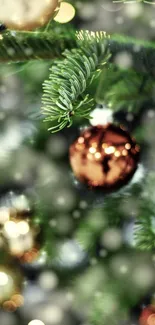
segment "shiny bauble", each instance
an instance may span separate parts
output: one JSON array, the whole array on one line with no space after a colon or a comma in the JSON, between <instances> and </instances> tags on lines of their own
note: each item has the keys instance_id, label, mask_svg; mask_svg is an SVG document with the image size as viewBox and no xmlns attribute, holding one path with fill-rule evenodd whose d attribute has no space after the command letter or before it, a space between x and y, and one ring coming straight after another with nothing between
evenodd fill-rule
<instances>
[{"instance_id":1,"label":"shiny bauble","mask_svg":"<svg viewBox=\"0 0 155 325\"><path fill-rule=\"evenodd\" d=\"M155 323L155 305L150 305L146 307L145 307L142 312L139 319L139 325L154 325Z\"/></svg>"},{"instance_id":2,"label":"shiny bauble","mask_svg":"<svg viewBox=\"0 0 155 325\"><path fill-rule=\"evenodd\" d=\"M59 8L61 0L43 0L45 1L39 0L0 0L0 8L1 6L0 15L0 19L9 29L22 30L31 30L35 28L40 27L44 25L52 18L58 13Z\"/></svg>"},{"instance_id":3,"label":"shiny bauble","mask_svg":"<svg viewBox=\"0 0 155 325\"><path fill-rule=\"evenodd\" d=\"M131 178L136 170L138 165L140 148L136 142L122 126L118 126L111 124L99 125L84 130L78 138L70 147L70 163L75 176L78 180L92 188L101 188L102 190L109 191L119 188L126 184Z\"/></svg>"}]
</instances>

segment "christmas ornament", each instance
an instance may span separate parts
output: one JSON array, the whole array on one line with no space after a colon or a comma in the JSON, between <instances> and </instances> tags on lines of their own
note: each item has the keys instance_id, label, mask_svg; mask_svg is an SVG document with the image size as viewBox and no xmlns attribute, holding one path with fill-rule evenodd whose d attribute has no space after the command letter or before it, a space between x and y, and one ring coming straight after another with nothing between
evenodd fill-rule
<instances>
[{"instance_id":1,"label":"christmas ornament","mask_svg":"<svg viewBox=\"0 0 155 325\"><path fill-rule=\"evenodd\" d=\"M106 190L110 190L118 188L126 184L131 178L136 170L139 157L140 148L135 141L124 128L111 124L103 126L100 125L86 129L70 147L70 160L71 166L76 177L82 182L86 184L90 187L99 188Z\"/></svg>"},{"instance_id":2,"label":"christmas ornament","mask_svg":"<svg viewBox=\"0 0 155 325\"><path fill-rule=\"evenodd\" d=\"M145 308L143 310L140 316L139 321L139 325L154 325L155 323L155 305L150 305Z\"/></svg>"},{"instance_id":3,"label":"christmas ornament","mask_svg":"<svg viewBox=\"0 0 155 325\"><path fill-rule=\"evenodd\" d=\"M18 268L15 265L15 260L9 257L6 251L0 252L0 262L1 260L0 267L0 307L6 310L7 311L14 311L23 304L23 298L21 294L23 279L22 275Z\"/></svg>"},{"instance_id":4,"label":"christmas ornament","mask_svg":"<svg viewBox=\"0 0 155 325\"><path fill-rule=\"evenodd\" d=\"M40 0L5 0L3 3L3 0L0 0L0 8L1 6L0 15L0 19L7 27L11 29L24 30L30 30L43 25L48 22L51 18L57 14L61 0L48 0L44 1Z\"/></svg>"},{"instance_id":5,"label":"christmas ornament","mask_svg":"<svg viewBox=\"0 0 155 325\"><path fill-rule=\"evenodd\" d=\"M8 246L9 253L13 256L17 257L22 262L33 262L37 257L39 253L40 247L40 237L39 239L40 232L40 228L32 223L30 219L27 214L19 214L19 212L12 208L2 207L0 210L0 214L1 234L2 238Z\"/></svg>"}]
</instances>

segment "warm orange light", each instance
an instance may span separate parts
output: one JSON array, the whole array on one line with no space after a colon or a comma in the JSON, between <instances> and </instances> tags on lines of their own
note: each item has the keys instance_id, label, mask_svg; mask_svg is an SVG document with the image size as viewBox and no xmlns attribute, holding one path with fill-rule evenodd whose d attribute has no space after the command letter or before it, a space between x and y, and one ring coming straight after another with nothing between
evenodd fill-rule
<instances>
[{"instance_id":1,"label":"warm orange light","mask_svg":"<svg viewBox=\"0 0 155 325\"><path fill-rule=\"evenodd\" d=\"M127 150L125 148L122 152L123 157L124 156L127 156L128 154Z\"/></svg>"},{"instance_id":2,"label":"warm orange light","mask_svg":"<svg viewBox=\"0 0 155 325\"><path fill-rule=\"evenodd\" d=\"M118 151L115 151L114 155L116 156L114 157L120 157L121 154L120 151L116 150Z\"/></svg>"},{"instance_id":3,"label":"warm orange light","mask_svg":"<svg viewBox=\"0 0 155 325\"><path fill-rule=\"evenodd\" d=\"M5 310L9 312L14 312L17 308L17 307L15 303L16 302L11 301L13 300L9 300L3 303L3 305L4 310Z\"/></svg>"},{"instance_id":4,"label":"warm orange light","mask_svg":"<svg viewBox=\"0 0 155 325\"><path fill-rule=\"evenodd\" d=\"M98 159L102 158L101 157L101 153L100 152L96 152L95 154L95 158Z\"/></svg>"},{"instance_id":5,"label":"warm orange light","mask_svg":"<svg viewBox=\"0 0 155 325\"><path fill-rule=\"evenodd\" d=\"M35 249L31 249L33 250L27 252L21 257L21 261L26 263L30 263L34 261L36 259L37 259L39 252L38 250L34 248Z\"/></svg>"},{"instance_id":6,"label":"warm orange light","mask_svg":"<svg viewBox=\"0 0 155 325\"><path fill-rule=\"evenodd\" d=\"M16 307L20 307L22 304L23 306L24 300L23 296L19 294L16 294L11 297L11 301L13 301L15 303Z\"/></svg>"},{"instance_id":7,"label":"warm orange light","mask_svg":"<svg viewBox=\"0 0 155 325\"><path fill-rule=\"evenodd\" d=\"M131 149L131 144L130 143L126 143L125 146L125 147L127 150Z\"/></svg>"},{"instance_id":8,"label":"warm orange light","mask_svg":"<svg viewBox=\"0 0 155 325\"><path fill-rule=\"evenodd\" d=\"M84 138L83 137L79 137L78 139L78 143L82 144L83 142L84 144Z\"/></svg>"}]
</instances>

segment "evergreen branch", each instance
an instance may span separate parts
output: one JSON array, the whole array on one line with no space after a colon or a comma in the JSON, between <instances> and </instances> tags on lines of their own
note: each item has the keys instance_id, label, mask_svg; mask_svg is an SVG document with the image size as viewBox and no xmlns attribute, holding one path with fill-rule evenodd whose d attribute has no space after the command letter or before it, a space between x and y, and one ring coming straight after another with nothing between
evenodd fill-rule
<instances>
[{"instance_id":1,"label":"evergreen branch","mask_svg":"<svg viewBox=\"0 0 155 325\"><path fill-rule=\"evenodd\" d=\"M48 24L49 28L42 28L35 31L28 32L14 31L7 31L0 35L0 62L12 62L25 61L35 59L52 59L61 56L62 52L67 48L68 49L74 48L78 46L77 41L75 35L75 29L70 25L65 26L56 22L52 22ZM127 36L114 34L109 40L108 45L109 50L114 54L121 50L122 52L122 43L124 51L125 50L134 52L136 47L140 47L141 51L141 61L143 61L143 56L148 57L154 67L155 43L136 39ZM149 55L153 58L150 60Z\"/></svg>"},{"instance_id":2,"label":"evergreen branch","mask_svg":"<svg viewBox=\"0 0 155 325\"><path fill-rule=\"evenodd\" d=\"M52 122L56 122L56 126L52 126L48 129L53 132L57 132L66 126L71 126L74 115L90 119L90 112L95 105L95 99L88 94L88 89L95 77L95 73L99 72L103 66L107 61L108 57L105 45L106 34L102 32L98 33L91 33L82 31L76 35L80 43L80 48L77 49L67 50L62 55L66 58L61 61L55 61L54 64L50 70L49 80L44 82L43 87L44 92L42 101L43 105L42 111L44 115L46 115L45 121Z\"/></svg>"},{"instance_id":3,"label":"evergreen branch","mask_svg":"<svg viewBox=\"0 0 155 325\"><path fill-rule=\"evenodd\" d=\"M154 77L155 59L155 43L148 41L135 39L135 38L123 35L115 34L114 33L111 37L110 41L108 46L109 46L110 53L112 54L112 61L114 61L118 53L120 53L124 52L131 56L133 63L134 70L141 73L144 72Z\"/></svg>"},{"instance_id":4,"label":"evergreen branch","mask_svg":"<svg viewBox=\"0 0 155 325\"><path fill-rule=\"evenodd\" d=\"M155 85L153 78L144 73L140 73L130 69L126 70L127 69L121 69L114 65L110 65L109 69L103 69L97 90L96 95L96 101L101 104L105 104L115 111L123 109L130 111L138 111L146 101L150 101L151 95L153 98L153 89Z\"/></svg>"},{"instance_id":5,"label":"evergreen branch","mask_svg":"<svg viewBox=\"0 0 155 325\"><path fill-rule=\"evenodd\" d=\"M96 244L101 234L107 226L107 222L106 215L104 215L104 213L103 209L93 209L89 211L86 217L79 225L75 233L75 236L76 240L84 250L90 252L88 253L93 253L94 250L96 250Z\"/></svg>"},{"instance_id":6,"label":"evergreen branch","mask_svg":"<svg viewBox=\"0 0 155 325\"><path fill-rule=\"evenodd\" d=\"M62 52L67 49L63 54L64 60L55 63L52 69L50 80L44 83L43 108L43 112L46 116L45 120L49 122L49 127L53 132L61 129L66 126L70 126L75 118L90 118L90 112L95 106L95 101L101 100L112 108L116 110L124 108L131 110L139 109L153 94L153 72L155 53L155 46L153 43L134 39L126 36L114 35L109 39L105 41L106 38L104 33L96 33L80 32L75 36L75 30L71 27L65 27L54 22L50 24L49 28L45 30L38 30L34 32L6 32L1 35L0 48L0 61L19 61L42 58L47 58L52 59L62 57ZM134 71L118 70L118 73L111 71L114 79L109 83L107 77L105 82L105 76L103 79L102 98L94 98L94 89L91 93L91 83L96 77L97 83L99 75L101 71L100 63L106 63L107 57L106 55L108 50L112 55L112 60L114 60L116 54L123 49L132 53L135 64L134 69L142 71L139 74ZM145 74L150 75L144 86L143 81ZM139 60L139 52L136 53L138 45L141 55L141 60ZM110 75L110 70L107 69L106 74ZM136 64L138 59L138 66Z\"/></svg>"},{"instance_id":7,"label":"evergreen branch","mask_svg":"<svg viewBox=\"0 0 155 325\"><path fill-rule=\"evenodd\" d=\"M74 49L70 51L65 51L64 54L65 59L62 61L56 61L51 70L49 81L45 81L44 85L43 106L42 112L46 116L45 121L49 123L49 131L56 132L67 126L69 127L73 122L73 118L90 118L90 112L95 106L95 100L101 103L98 93L95 99L94 93L91 92L91 84L94 79L99 77L101 70L100 62L106 64L107 58L107 52L110 48L112 55L112 59L114 59L114 53L122 50L122 38L114 35L114 40L107 40L104 33L85 32L81 31L77 35L80 42L76 44L81 48ZM145 73L149 74L146 64L146 52L141 62L142 66L142 73L130 70L116 69L103 69L103 83L101 83L100 88L104 103L115 110L126 109L131 111L136 109L137 110L149 99L153 89L153 76L150 76L144 84ZM129 39L124 37L126 51L129 47L133 57L134 62L136 55L134 51L135 45L135 40L130 39L130 44L128 43ZM150 67L152 67L152 57L154 46L152 43L146 42L146 47L149 51ZM100 65L99 74L97 72ZM111 75L109 80L110 73Z\"/></svg>"},{"instance_id":8,"label":"evergreen branch","mask_svg":"<svg viewBox=\"0 0 155 325\"><path fill-rule=\"evenodd\" d=\"M154 208L150 206L150 202L144 202L146 203L141 206L140 214L138 219L135 224L134 229L134 235L135 243L136 247L141 249L142 250L148 250L153 251L155 248L155 225Z\"/></svg>"},{"instance_id":9,"label":"evergreen branch","mask_svg":"<svg viewBox=\"0 0 155 325\"><path fill-rule=\"evenodd\" d=\"M139 198L138 216L136 218L134 228L134 242L135 248L137 247L138 249L148 251L154 251L155 247L155 220L154 213L155 209L154 198L154 194L153 196L154 190L155 176L154 172L149 172L147 175L146 179L141 188L140 191L135 188L136 191L134 195L138 196Z\"/></svg>"},{"instance_id":10,"label":"evergreen branch","mask_svg":"<svg viewBox=\"0 0 155 325\"><path fill-rule=\"evenodd\" d=\"M55 23L54 27L52 23L50 30L44 32L44 31L37 30L33 32L17 31L7 31L0 35L0 62L12 62L25 61L35 59L52 59L56 58L61 57L62 53L66 48L70 49L76 46L75 31L71 27L67 28L63 26L63 28L56 24Z\"/></svg>"},{"instance_id":11,"label":"evergreen branch","mask_svg":"<svg viewBox=\"0 0 155 325\"><path fill-rule=\"evenodd\" d=\"M118 285L116 281L112 280L109 280L104 289L96 295L95 296L90 311L90 315L88 315L90 324L93 325L105 325L109 324L113 325L117 325L124 320L127 319L128 309L124 304L124 301L121 296L123 291L120 285L120 282Z\"/></svg>"},{"instance_id":12,"label":"evergreen branch","mask_svg":"<svg viewBox=\"0 0 155 325\"><path fill-rule=\"evenodd\" d=\"M125 218L124 213L121 208L122 206L122 195L119 195L114 197L110 196L105 198L101 208L93 209L90 210L85 218L79 225L75 233L75 237L76 239L83 248L91 254L96 250L97 245L100 241L100 239L102 235L106 229L112 226L113 227L118 227Z\"/></svg>"},{"instance_id":13,"label":"evergreen branch","mask_svg":"<svg viewBox=\"0 0 155 325\"><path fill-rule=\"evenodd\" d=\"M155 3L155 1L153 0L148 1L150 0L113 0L113 3L122 3L126 4L131 3L137 3L141 2L154 5Z\"/></svg>"},{"instance_id":14,"label":"evergreen branch","mask_svg":"<svg viewBox=\"0 0 155 325\"><path fill-rule=\"evenodd\" d=\"M134 228L134 237L136 245L136 247L137 247L143 250L148 250L153 251L155 248L155 229L154 231L155 226L153 224L153 218L151 215L148 220L144 219L137 221Z\"/></svg>"},{"instance_id":15,"label":"evergreen branch","mask_svg":"<svg viewBox=\"0 0 155 325\"><path fill-rule=\"evenodd\" d=\"M120 46L122 49L122 44L127 47L138 46L142 48L140 49L149 49L153 51L155 50L155 43L153 42L144 40L136 39L133 37L128 36L121 34L113 34L110 39L110 43L112 47L117 45L118 49Z\"/></svg>"}]
</instances>

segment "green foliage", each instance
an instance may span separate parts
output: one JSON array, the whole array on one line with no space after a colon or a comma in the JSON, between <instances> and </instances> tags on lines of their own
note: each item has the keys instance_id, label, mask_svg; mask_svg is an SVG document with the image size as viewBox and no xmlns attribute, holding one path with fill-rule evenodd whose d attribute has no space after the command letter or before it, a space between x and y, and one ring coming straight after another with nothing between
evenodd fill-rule
<instances>
[{"instance_id":1,"label":"green foliage","mask_svg":"<svg viewBox=\"0 0 155 325\"><path fill-rule=\"evenodd\" d=\"M150 65L150 70L152 69L153 47L152 43L135 40L117 35L106 41L105 33L91 33L82 31L77 34L79 41L77 41L78 48L63 52L64 60L60 61L55 61L51 69L49 80L44 82L43 107L42 112L46 116L45 121L49 123L49 130L56 132L67 126L69 127L75 120L90 119L90 112L95 106L96 102L108 105L111 108L116 111L122 109L137 112L147 102L153 100L154 77L149 72L137 72L131 69L125 70L111 64L104 67L109 57L109 50L112 55L112 60L115 52L130 49L134 62L135 56L133 48L136 45L146 47L149 55ZM141 59L142 67L142 71L145 70L145 52Z\"/></svg>"},{"instance_id":2,"label":"green foliage","mask_svg":"<svg viewBox=\"0 0 155 325\"><path fill-rule=\"evenodd\" d=\"M110 226L118 226L123 220L125 216L124 217L124 212L122 209L122 203L124 196L120 194L121 195L113 196L109 196L105 197L105 199L103 207L103 212L106 217L107 221L107 225Z\"/></svg>"},{"instance_id":3,"label":"green foliage","mask_svg":"<svg viewBox=\"0 0 155 325\"><path fill-rule=\"evenodd\" d=\"M96 95L96 101L101 104L105 104L113 110L116 111L123 109L136 112L139 110L146 101L150 101L151 94L153 93L153 88L155 85L153 82L153 78L149 77L145 74L139 73L133 70L126 70L120 69L112 64L108 69L103 69L99 84Z\"/></svg>"},{"instance_id":4,"label":"green foliage","mask_svg":"<svg viewBox=\"0 0 155 325\"><path fill-rule=\"evenodd\" d=\"M121 195L115 196L109 195L111 196L106 196L104 199L103 206L100 208L96 208L89 210L84 220L82 219L75 233L75 237L76 239L83 248L91 254L96 250L96 246L105 230L109 228L110 227L116 227L125 219L124 212L122 209L122 197Z\"/></svg>"},{"instance_id":5,"label":"green foliage","mask_svg":"<svg viewBox=\"0 0 155 325\"><path fill-rule=\"evenodd\" d=\"M78 36L80 47L79 49L66 50L63 54L65 60L59 61L55 61L54 64L50 70L49 80L44 82L43 87L44 92L42 102L43 102L43 106L42 110L44 115L46 115L45 121L51 122L55 121L56 125L49 128L50 131L55 132L60 130L66 126L70 126L73 122L74 115L89 119L90 117L90 112L95 106L94 98L90 96L87 90L100 71L102 66L107 62L108 56L106 51L104 42L106 38L105 33L97 33L81 32L76 35Z\"/></svg>"},{"instance_id":6,"label":"green foliage","mask_svg":"<svg viewBox=\"0 0 155 325\"><path fill-rule=\"evenodd\" d=\"M53 59L59 57L61 57L62 53L65 49L70 49L76 46L76 42L75 31L71 26L66 26L59 24L51 22L46 28L39 29L31 32L23 31L11 31L7 30L3 33L2 38L0 44L0 62L15 62L28 61L34 59Z\"/></svg>"},{"instance_id":7,"label":"green foliage","mask_svg":"<svg viewBox=\"0 0 155 325\"><path fill-rule=\"evenodd\" d=\"M75 120L82 123L82 119L89 119L91 110L95 107L96 101L105 103L114 110L124 109L137 111L143 106L145 102L153 98L154 78L152 71L154 66L154 52L155 47L153 43L144 41L136 40L132 38L120 35L113 35L107 39L104 32L93 33L89 32L80 32L76 34L74 28L70 25L64 25L54 22L49 22L46 26L35 31L29 32L7 31L3 33L2 39L0 45L0 61L12 61L16 62L27 61L33 59L55 59L63 57L62 61L54 61L49 80L44 82L43 109L42 111L46 116L45 120L48 122L49 128L52 132L57 131L66 126L70 126ZM142 68L140 73L129 70L124 70L111 66L106 69L101 65L107 63L108 57L107 53L111 53L113 61L113 56L123 50L129 51L132 55L134 60L139 54L134 53L135 46L140 47ZM96 91L98 85L101 69L103 71L98 90ZM146 68L146 54L148 59Z\"/></svg>"},{"instance_id":8,"label":"green foliage","mask_svg":"<svg viewBox=\"0 0 155 325\"><path fill-rule=\"evenodd\" d=\"M155 4L155 1L153 0L113 0L113 3L122 3L126 4L131 3L139 3L140 2L150 4Z\"/></svg>"},{"instance_id":9,"label":"green foliage","mask_svg":"<svg viewBox=\"0 0 155 325\"><path fill-rule=\"evenodd\" d=\"M76 36L76 31L71 24L61 24L51 21L45 26L29 32L27 31L13 31L7 30L3 33L0 44L0 62L17 62L34 60L43 59L54 59L62 56L62 52L66 49L70 49L75 48L79 46ZM127 36L113 34L108 42L108 47L110 51L115 52L123 46L127 47L129 50L133 46L140 46L143 53L143 49L149 59L150 52L154 52L155 47L154 43L142 40L138 40ZM154 59L148 61L150 65L154 66Z\"/></svg>"},{"instance_id":10,"label":"green foliage","mask_svg":"<svg viewBox=\"0 0 155 325\"><path fill-rule=\"evenodd\" d=\"M110 280L108 284L107 285L103 290L104 291L99 292L95 295L93 304L92 308L90 312L90 324L95 325L108 325L106 324L116 325L120 324L120 322L126 319L127 319L127 310L125 306L124 307L123 302L120 297L121 293L120 287L119 284L117 286L117 282L111 281Z\"/></svg>"},{"instance_id":11,"label":"green foliage","mask_svg":"<svg viewBox=\"0 0 155 325\"><path fill-rule=\"evenodd\" d=\"M96 247L96 242L100 236L101 232L105 229L107 223L107 219L103 209L101 208L99 209L93 209L89 211L88 211L87 215L84 220L82 220L78 228L75 233L75 237L78 242L86 251L93 252Z\"/></svg>"},{"instance_id":12,"label":"green foliage","mask_svg":"<svg viewBox=\"0 0 155 325\"><path fill-rule=\"evenodd\" d=\"M146 179L143 185L143 190L140 195L139 208L139 212L135 222L134 231L134 239L135 245L138 249L153 252L155 249L155 211L154 196L154 192L155 176L154 172L151 172L146 175Z\"/></svg>"},{"instance_id":13,"label":"green foliage","mask_svg":"<svg viewBox=\"0 0 155 325\"><path fill-rule=\"evenodd\" d=\"M139 214L139 218L136 220L134 228L134 235L135 243L136 247L141 249L142 250L154 251L155 247L155 224L154 209L153 205L152 207L149 200L147 203L146 199L142 205L141 203L141 209Z\"/></svg>"}]
</instances>

